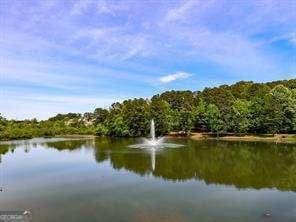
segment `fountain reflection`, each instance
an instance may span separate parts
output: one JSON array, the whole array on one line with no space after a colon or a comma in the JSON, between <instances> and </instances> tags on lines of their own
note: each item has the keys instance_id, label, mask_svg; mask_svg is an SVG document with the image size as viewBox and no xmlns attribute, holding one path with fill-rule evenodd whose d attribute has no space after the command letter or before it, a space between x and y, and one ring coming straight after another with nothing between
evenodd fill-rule
<instances>
[{"instance_id":1,"label":"fountain reflection","mask_svg":"<svg viewBox=\"0 0 296 222\"><path fill-rule=\"evenodd\" d=\"M154 172L155 169L155 151L156 151L153 147L150 152L151 152L151 167Z\"/></svg>"}]
</instances>

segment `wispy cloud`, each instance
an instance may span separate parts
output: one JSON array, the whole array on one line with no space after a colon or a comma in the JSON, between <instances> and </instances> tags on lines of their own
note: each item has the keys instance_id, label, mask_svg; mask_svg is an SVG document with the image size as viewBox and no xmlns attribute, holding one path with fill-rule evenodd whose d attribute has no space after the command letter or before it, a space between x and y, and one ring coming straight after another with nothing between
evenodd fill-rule
<instances>
[{"instance_id":1,"label":"wispy cloud","mask_svg":"<svg viewBox=\"0 0 296 222\"><path fill-rule=\"evenodd\" d=\"M257 75L257 73L266 73L267 71L276 70L274 58L269 55L262 52L262 47L257 43L245 38L238 33L216 32L211 31L208 29L202 28L204 29L190 30L183 29L183 39L187 38L194 49L195 47L194 55L199 57L201 59L206 60L239 74L239 75L244 76L248 75L249 76Z\"/></svg>"},{"instance_id":2,"label":"wispy cloud","mask_svg":"<svg viewBox=\"0 0 296 222\"><path fill-rule=\"evenodd\" d=\"M296 33L292 33L294 34L291 34L290 40L295 46L296 44Z\"/></svg>"},{"instance_id":3,"label":"wispy cloud","mask_svg":"<svg viewBox=\"0 0 296 222\"><path fill-rule=\"evenodd\" d=\"M73 6L71 12L72 15L80 15L84 13L91 5L93 3L92 0L77 0Z\"/></svg>"},{"instance_id":4,"label":"wispy cloud","mask_svg":"<svg viewBox=\"0 0 296 222\"><path fill-rule=\"evenodd\" d=\"M273 44L271 43L275 43L281 41L285 41L293 45L294 46L296 46L296 32L287 32L289 33L285 33L281 35L276 35L271 38L270 39L268 43Z\"/></svg>"},{"instance_id":5,"label":"wispy cloud","mask_svg":"<svg viewBox=\"0 0 296 222\"><path fill-rule=\"evenodd\" d=\"M120 11L125 10L128 8L124 2L116 1L118 2L113 2L102 0L76 0L71 10L71 15L75 15L74 16L78 15L80 16L86 13L90 10L94 10L95 14L99 14L97 15L104 14L109 14L113 16L114 16L117 11Z\"/></svg>"},{"instance_id":6,"label":"wispy cloud","mask_svg":"<svg viewBox=\"0 0 296 222\"><path fill-rule=\"evenodd\" d=\"M168 83L178 80L185 79L191 76L192 74L184 72L177 72L175 73L166 75L159 78L159 80L160 82L166 84L164 83Z\"/></svg>"},{"instance_id":7,"label":"wispy cloud","mask_svg":"<svg viewBox=\"0 0 296 222\"><path fill-rule=\"evenodd\" d=\"M188 13L192 10L199 4L199 0L189 0L179 6L171 9L169 10L168 11L165 18L166 21L171 22L179 20L184 20L188 17Z\"/></svg>"}]
</instances>

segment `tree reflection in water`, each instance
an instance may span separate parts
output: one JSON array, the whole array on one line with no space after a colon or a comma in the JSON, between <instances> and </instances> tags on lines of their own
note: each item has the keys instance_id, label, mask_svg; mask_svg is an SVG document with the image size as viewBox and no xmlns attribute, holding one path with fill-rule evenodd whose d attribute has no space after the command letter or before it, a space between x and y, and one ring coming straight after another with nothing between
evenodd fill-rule
<instances>
[{"instance_id":1,"label":"tree reflection in water","mask_svg":"<svg viewBox=\"0 0 296 222\"><path fill-rule=\"evenodd\" d=\"M177 140L172 142L177 143L183 143L185 147L174 149L164 149L159 152L153 153L142 150L128 148L128 146L135 143L135 139L96 138L98 139L57 141L44 143L45 147L54 148L60 150L74 150L82 148L94 149L94 156L97 162L110 161L112 167L116 170L124 169L142 176L148 175L174 181L202 180L207 184L214 184L233 185L239 189L252 188L258 189L265 188L275 188L279 190L296 192L296 149L295 145L257 142L237 142ZM0 153L3 155L8 152L8 146L0 146Z\"/></svg>"},{"instance_id":2,"label":"tree reflection in water","mask_svg":"<svg viewBox=\"0 0 296 222\"><path fill-rule=\"evenodd\" d=\"M114 169L125 169L141 175L152 174L156 177L160 177L167 180L182 181L193 179L202 180L209 184L216 184L233 185L239 188L253 188L257 189L266 188L276 188L280 190L287 190L296 191L296 147L291 144L279 144L256 142L237 142L215 141L199 141L183 140L182 143L185 143L186 148L174 149L168 149L155 153L155 170L151 165L151 154L141 150L136 151L127 149L127 146L132 143L130 140L98 139L95 144L95 156L98 163L106 160L110 161Z\"/></svg>"}]
</instances>

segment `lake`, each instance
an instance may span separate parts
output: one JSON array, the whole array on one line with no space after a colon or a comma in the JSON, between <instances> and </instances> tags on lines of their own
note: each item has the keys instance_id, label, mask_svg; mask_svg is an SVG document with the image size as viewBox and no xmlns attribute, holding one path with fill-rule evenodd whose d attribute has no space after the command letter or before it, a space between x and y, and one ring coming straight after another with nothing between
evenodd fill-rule
<instances>
[{"instance_id":1,"label":"lake","mask_svg":"<svg viewBox=\"0 0 296 222\"><path fill-rule=\"evenodd\" d=\"M1 159L0 168L0 185L3 190L0 194L0 210L29 210L32 215L32 221L40 222L69 221L129 221L133 222L144 221L158 221L181 222L190 221L209 222L239 222L269 221L296 222L296 145L252 142L198 141L183 139L175 139L168 142L184 145L178 147L163 149L154 153L140 149L130 148L130 145L137 143L137 139L114 139L106 138L84 139L51 138L47 139L37 138L29 140L2 142L0 146Z\"/></svg>"}]
</instances>

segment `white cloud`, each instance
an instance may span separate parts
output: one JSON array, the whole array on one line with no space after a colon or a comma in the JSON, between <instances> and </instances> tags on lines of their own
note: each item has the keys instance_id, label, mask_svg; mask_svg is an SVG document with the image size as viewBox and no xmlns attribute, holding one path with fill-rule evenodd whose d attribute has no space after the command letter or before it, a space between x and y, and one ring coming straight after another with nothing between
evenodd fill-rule
<instances>
[{"instance_id":1,"label":"white cloud","mask_svg":"<svg viewBox=\"0 0 296 222\"><path fill-rule=\"evenodd\" d=\"M289 37L289 41L294 44L296 45L296 31L295 33L291 33Z\"/></svg>"},{"instance_id":2,"label":"white cloud","mask_svg":"<svg viewBox=\"0 0 296 222\"><path fill-rule=\"evenodd\" d=\"M97 15L103 14L108 15L112 15L112 16L116 15L116 12L121 11L127 10L128 8L129 7L125 4L122 4L122 3L118 1L119 2L114 3L102 0L99 1L95 0L76 0L74 5L73 6L71 11L71 15L81 15L81 16L87 12L88 11L93 9L97 9L95 11Z\"/></svg>"},{"instance_id":3,"label":"white cloud","mask_svg":"<svg viewBox=\"0 0 296 222\"><path fill-rule=\"evenodd\" d=\"M114 15L114 10L113 12L112 7L109 6L112 4L108 5L105 1L99 1L97 4L96 10L97 8L97 13L102 14L110 14Z\"/></svg>"},{"instance_id":4,"label":"white cloud","mask_svg":"<svg viewBox=\"0 0 296 222\"><path fill-rule=\"evenodd\" d=\"M287 32L289 33L285 33L281 35L276 35L270 39L268 43L273 43L279 41L283 41L281 40L287 41L294 45L296 45L296 32Z\"/></svg>"},{"instance_id":5,"label":"white cloud","mask_svg":"<svg viewBox=\"0 0 296 222\"><path fill-rule=\"evenodd\" d=\"M199 2L198 0L190 0L186 2L179 7L174 8L169 10L166 15L165 20L168 21L175 21L185 19L187 16L189 11L196 7Z\"/></svg>"},{"instance_id":6,"label":"white cloud","mask_svg":"<svg viewBox=\"0 0 296 222\"><path fill-rule=\"evenodd\" d=\"M105 27L101 28L87 29L82 29L78 30L76 34L72 40L75 43L87 38L87 40L84 45L84 50L89 49L91 54L101 57L112 59L128 60L133 58L142 57L147 57L153 54L155 48L152 43L149 35L140 33L128 33L124 31L118 27Z\"/></svg>"},{"instance_id":7,"label":"white cloud","mask_svg":"<svg viewBox=\"0 0 296 222\"><path fill-rule=\"evenodd\" d=\"M178 72L171 74L160 77L159 80L160 82L165 84L166 83L167 83L178 80L179 79L185 79L191 76L191 74L184 72Z\"/></svg>"},{"instance_id":8,"label":"white cloud","mask_svg":"<svg viewBox=\"0 0 296 222\"><path fill-rule=\"evenodd\" d=\"M93 2L90 0L78 0L74 5L71 12L72 15L80 15L84 13L84 11L86 11L90 6Z\"/></svg>"}]
</instances>

